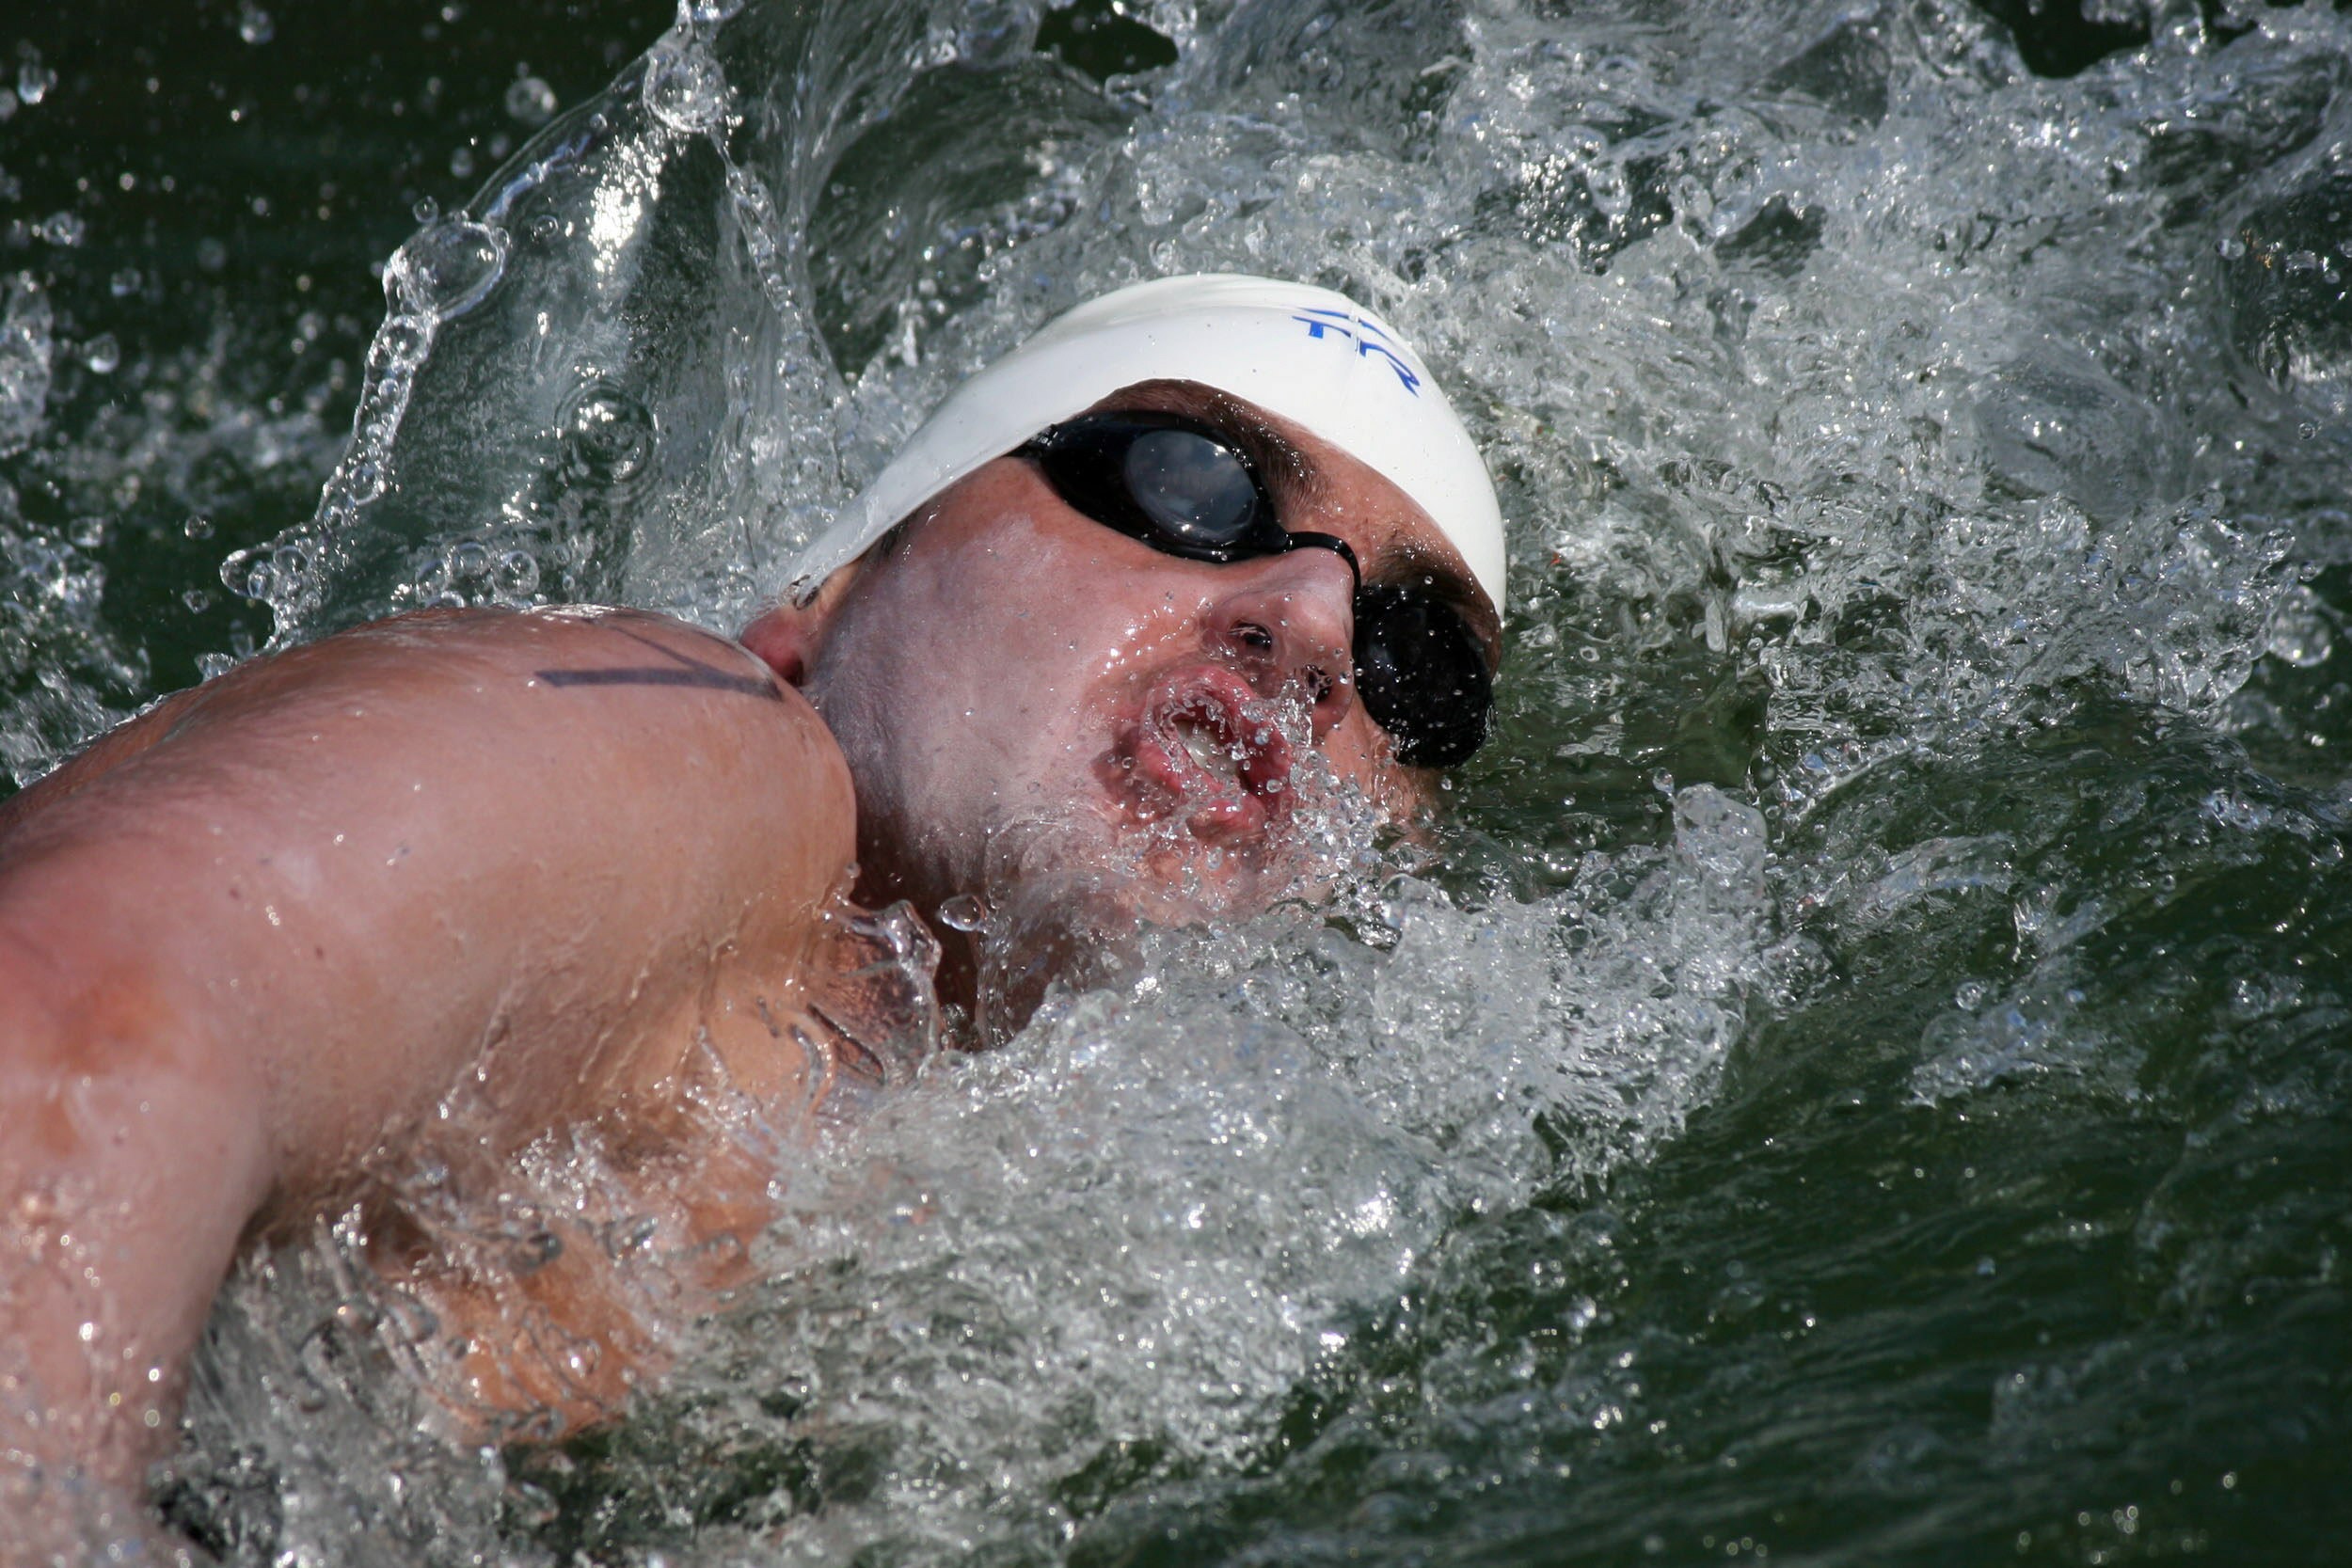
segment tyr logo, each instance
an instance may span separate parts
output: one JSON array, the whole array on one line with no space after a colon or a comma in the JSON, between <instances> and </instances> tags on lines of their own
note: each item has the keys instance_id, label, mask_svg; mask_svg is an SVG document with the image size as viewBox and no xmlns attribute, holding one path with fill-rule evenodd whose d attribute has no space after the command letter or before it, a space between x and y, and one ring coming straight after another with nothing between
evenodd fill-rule
<instances>
[{"instance_id":1,"label":"tyr logo","mask_svg":"<svg viewBox=\"0 0 2352 1568\"><path fill-rule=\"evenodd\" d=\"M1311 340L1322 340L1328 334L1354 344L1358 356L1378 356L1388 362L1409 395L1417 396L1421 379L1395 350L1392 340L1377 326L1350 312L1326 309L1305 309L1293 317L1306 326Z\"/></svg>"}]
</instances>

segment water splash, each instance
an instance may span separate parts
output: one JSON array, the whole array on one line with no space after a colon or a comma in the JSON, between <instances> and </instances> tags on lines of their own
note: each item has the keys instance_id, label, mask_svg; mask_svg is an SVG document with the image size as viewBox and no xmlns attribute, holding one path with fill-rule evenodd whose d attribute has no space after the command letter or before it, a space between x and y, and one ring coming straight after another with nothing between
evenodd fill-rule
<instances>
[{"instance_id":1,"label":"water splash","mask_svg":"<svg viewBox=\"0 0 2352 1568\"><path fill-rule=\"evenodd\" d=\"M28 445L40 431L52 384L53 314L41 285L30 274L20 274L8 282L5 304L0 306L0 455L11 454Z\"/></svg>"},{"instance_id":2,"label":"water splash","mask_svg":"<svg viewBox=\"0 0 2352 1568\"><path fill-rule=\"evenodd\" d=\"M2137 54L2047 81L1974 8L1252 3L1114 8L1166 36L1175 63L1104 82L1033 51L1027 6L699 7L610 93L558 116L438 233L504 235L503 261L397 297L366 373L356 438L313 525L237 562L289 640L408 604L634 596L728 626L946 388L1061 308L1138 276L1216 266L1294 274L1357 293L1410 332L1464 409L1504 489L1517 606L1498 740L1459 780L1442 862L1233 930L1145 934L991 1057L938 1063L861 1126L785 1161L770 1284L702 1327L673 1391L605 1436L485 1458L428 1437L373 1319L312 1343L348 1298L324 1243L241 1284L216 1329L189 1483L237 1520L239 1551L847 1557L1181 1553L1267 1558L1518 1547L1598 1560L1780 1538L1760 1472L1801 1475L1898 1548L1929 1485L1999 1552L2156 1471L2098 1448L2100 1425L2189 1430L2141 1395L2326 1315L2341 1219L2324 1207L2342 1001L2307 974L2339 951L2345 544L2340 207L2347 24L2318 8L2229 12L2230 40L2167 11ZM103 585L69 532L10 519L25 606L74 627ZM1994 1294L2029 1269L2091 1280L2055 1348L2015 1347L1999 1331L2045 1301ZM1887 1369L1884 1323L1975 1323L1982 1347L1920 1371ZM1995 1227L1948 1269L1931 1232ZM115 689L75 676L40 687L93 707ZM2293 1176L2233 1207L2272 1153Z\"/></svg>"}]
</instances>

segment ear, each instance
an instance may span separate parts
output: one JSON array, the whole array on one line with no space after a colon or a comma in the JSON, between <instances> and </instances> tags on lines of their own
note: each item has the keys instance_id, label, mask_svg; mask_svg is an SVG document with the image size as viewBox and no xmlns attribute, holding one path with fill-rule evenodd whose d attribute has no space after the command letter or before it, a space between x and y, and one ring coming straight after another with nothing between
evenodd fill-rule
<instances>
[{"instance_id":1,"label":"ear","mask_svg":"<svg viewBox=\"0 0 2352 1568\"><path fill-rule=\"evenodd\" d=\"M835 613L864 564L863 558L837 569L808 602L796 604L788 594L754 619L740 634L740 642L794 688L804 685Z\"/></svg>"}]
</instances>

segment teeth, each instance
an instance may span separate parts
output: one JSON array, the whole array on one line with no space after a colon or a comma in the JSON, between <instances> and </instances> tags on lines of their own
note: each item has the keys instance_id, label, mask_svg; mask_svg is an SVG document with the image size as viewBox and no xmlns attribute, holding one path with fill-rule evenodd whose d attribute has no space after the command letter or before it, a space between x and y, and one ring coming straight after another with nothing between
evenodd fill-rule
<instances>
[{"instance_id":1,"label":"teeth","mask_svg":"<svg viewBox=\"0 0 2352 1568\"><path fill-rule=\"evenodd\" d=\"M1190 721L1179 720L1175 726L1177 734L1192 759L1205 770L1228 784L1237 785L1241 783L1240 763L1233 751L1223 744L1212 730Z\"/></svg>"}]
</instances>

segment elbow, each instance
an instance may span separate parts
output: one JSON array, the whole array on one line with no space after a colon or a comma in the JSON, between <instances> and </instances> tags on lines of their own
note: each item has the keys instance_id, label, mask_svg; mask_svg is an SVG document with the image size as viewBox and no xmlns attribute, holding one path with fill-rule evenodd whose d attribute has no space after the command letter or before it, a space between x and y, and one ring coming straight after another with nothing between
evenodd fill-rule
<instances>
[{"instance_id":1,"label":"elbow","mask_svg":"<svg viewBox=\"0 0 2352 1568\"><path fill-rule=\"evenodd\" d=\"M272 1184L274 1168L261 1084L253 1063L170 987L120 954L99 965L74 963L27 941L0 915L0 1152L16 1190L103 1193L159 1215L194 1206L235 1211L238 1228L259 1206Z\"/></svg>"}]
</instances>

